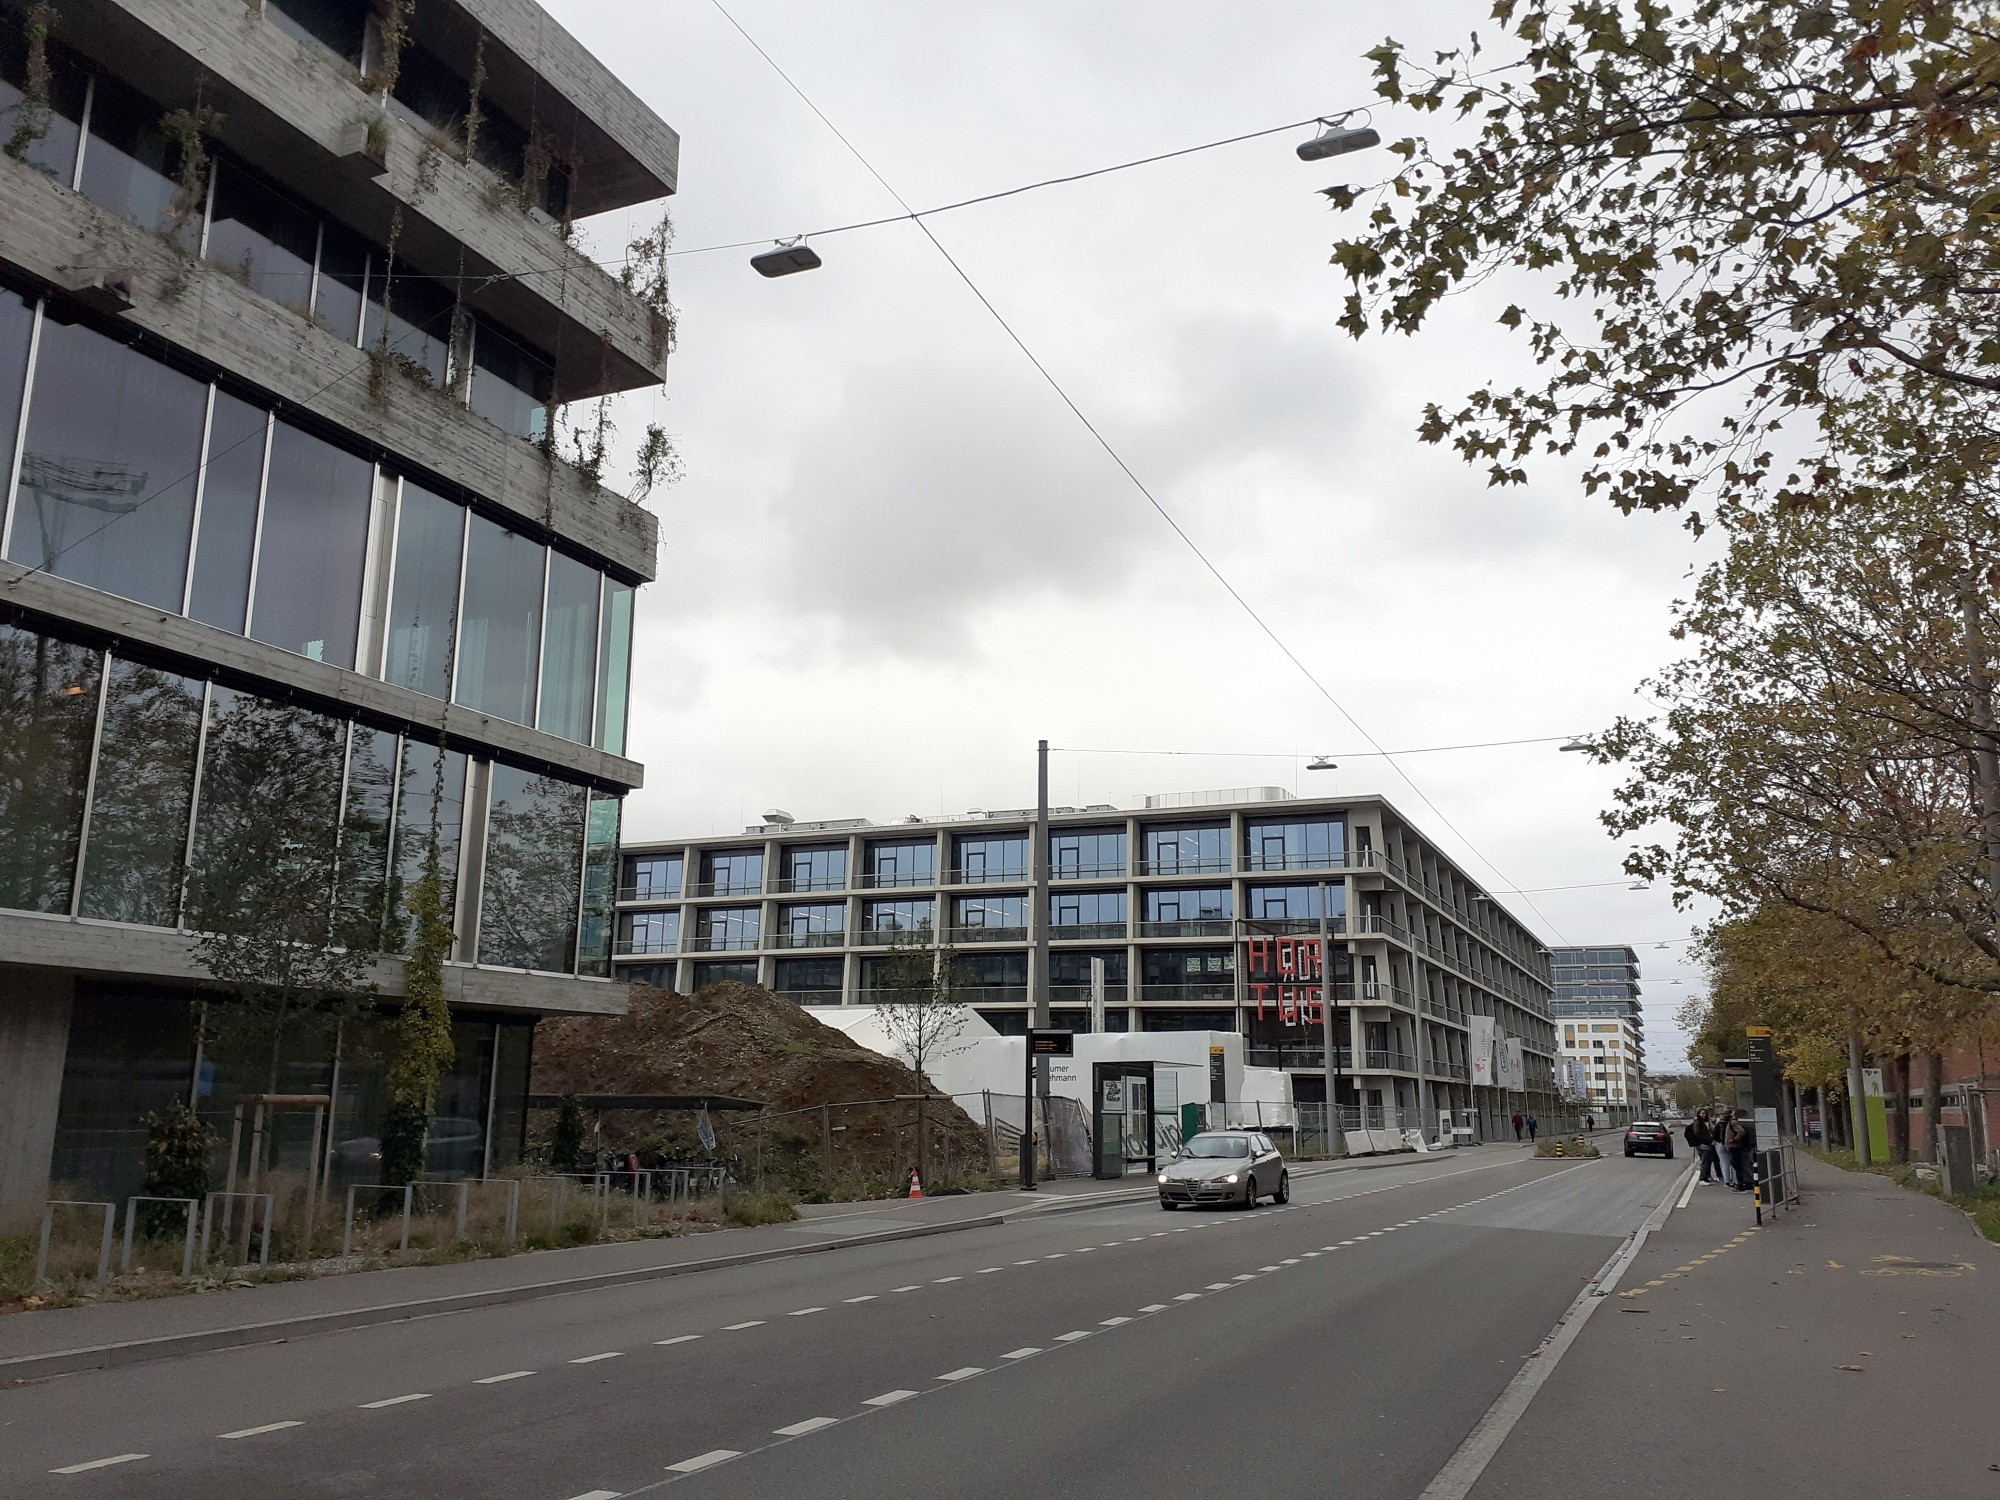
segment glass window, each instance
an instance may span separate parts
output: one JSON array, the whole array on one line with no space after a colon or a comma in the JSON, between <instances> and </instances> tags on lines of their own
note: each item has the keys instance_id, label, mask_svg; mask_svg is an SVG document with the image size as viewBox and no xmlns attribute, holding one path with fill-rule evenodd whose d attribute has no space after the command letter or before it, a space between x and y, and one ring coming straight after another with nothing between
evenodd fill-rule
<instances>
[{"instance_id":1,"label":"glass window","mask_svg":"<svg viewBox=\"0 0 2000 1500\"><path fill-rule=\"evenodd\" d=\"M683 855L674 854L655 856L635 856L626 858L620 893L620 899L642 900L678 897L681 893L683 874Z\"/></svg>"},{"instance_id":2,"label":"glass window","mask_svg":"<svg viewBox=\"0 0 2000 1500\"><path fill-rule=\"evenodd\" d=\"M1055 879L1097 878L1126 874L1126 835L1122 829L1055 833L1051 837L1051 876Z\"/></svg>"},{"instance_id":3,"label":"glass window","mask_svg":"<svg viewBox=\"0 0 2000 1500\"><path fill-rule=\"evenodd\" d=\"M99 694L102 653L0 622L0 722L7 726L0 738L0 908L66 914L70 909Z\"/></svg>"},{"instance_id":4,"label":"glass window","mask_svg":"<svg viewBox=\"0 0 2000 1500\"><path fill-rule=\"evenodd\" d=\"M935 884L937 846L934 838L920 841L871 842L866 848L867 884L876 887L909 887Z\"/></svg>"},{"instance_id":5,"label":"glass window","mask_svg":"<svg viewBox=\"0 0 2000 1500\"><path fill-rule=\"evenodd\" d=\"M256 931L303 943L323 943L328 939L338 862L341 782L348 727L340 721L292 705L217 686L212 691L202 769L186 923L195 929L244 933Z\"/></svg>"},{"instance_id":6,"label":"glass window","mask_svg":"<svg viewBox=\"0 0 2000 1500\"><path fill-rule=\"evenodd\" d=\"M359 344L362 310L370 263L370 250L364 239L333 223L322 223L319 253L319 272L315 284L313 319L344 343Z\"/></svg>"},{"instance_id":7,"label":"glass window","mask_svg":"<svg viewBox=\"0 0 2000 1500\"><path fill-rule=\"evenodd\" d=\"M217 389L214 394L200 494L189 617L238 634L244 633L270 422L267 413Z\"/></svg>"},{"instance_id":8,"label":"glass window","mask_svg":"<svg viewBox=\"0 0 2000 1500\"><path fill-rule=\"evenodd\" d=\"M399 758L399 735L355 724L350 742L337 893L336 939L347 948L371 951L381 948L388 907L395 788Z\"/></svg>"},{"instance_id":9,"label":"glass window","mask_svg":"<svg viewBox=\"0 0 2000 1500\"><path fill-rule=\"evenodd\" d=\"M1127 893L1121 891L1086 891L1062 892L1051 895L1051 921L1055 929L1107 925L1123 925L1127 918Z\"/></svg>"},{"instance_id":10,"label":"glass window","mask_svg":"<svg viewBox=\"0 0 2000 1500\"><path fill-rule=\"evenodd\" d=\"M455 309L454 297L443 285L414 274L398 263L391 275L385 259L377 256L372 263L364 310L363 345L386 350L399 365L441 390L449 389L451 374L451 347ZM388 306L386 321L383 306L385 289Z\"/></svg>"},{"instance_id":11,"label":"glass window","mask_svg":"<svg viewBox=\"0 0 2000 1500\"><path fill-rule=\"evenodd\" d=\"M385 951L407 952L410 934L408 892L421 880L433 831L436 837L447 912L454 907L464 809L467 763L465 754L406 738L403 744L396 809L390 897L392 920Z\"/></svg>"},{"instance_id":12,"label":"glass window","mask_svg":"<svg viewBox=\"0 0 2000 1500\"><path fill-rule=\"evenodd\" d=\"M1282 920L1317 919L1320 914L1320 884L1289 886L1253 886L1248 889L1248 914L1252 920ZM1325 887L1329 893L1327 912L1330 917L1343 917L1346 910L1346 884L1336 880Z\"/></svg>"},{"instance_id":13,"label":"glass window","mask_svg":"<svg viewBox=\"0 0 2000 1500\"><path fill-rule=\"evenodd\" d=\"M354 666L361 591L374 479L373 465L279 420L274 424L250 632L253 637L310 658L350 669Z\"/></svg>"},{"instance_id":14,"label":"glass window","mask_svg":"<svg viewBox=\"0 0 2000 1500\"><path fill-rule=\"evenodd\" d=\"M317 43L358 67L362 63L366 8L362 0L266 0L263 13L282 30L300 40Z\"/></svg>"},{"instance_id":15,"label":"glass window","mask_svg":"<svg viewBox=\"0 0 2000 1500\"><path fill-rule=\"evenodd\" d=\"M1249 869L1337 868L1344 864L1344 823L1336 819L1295 819L1252 823L1246 826L1246 851Z\"/></svg>"},{"instance_id":16,"label":"glass window","mask_svg":"<svg viewBox=\"0 0 2000 1500\"><path fill-rule=\"evenodd\" d=\"M1119 948L1096 952L1074 949L1053 950L1050 956L1051 988L1055 998L1072 1001L1089 997L1093 959L1100 959L1104 962L1107 999L1124 1000L1128 972L1126 950Z\"/></svg>"},{"instance_id":17,"label":"glass window","mask_svg":"<svg viewBox=\"0 0 2000 1500\"><path fill-rule=\"evenodd\" d=\"M956 955L952 968L953 990L955 998L968 1003L985 1003L1027 999L1027 953L982 953ZM884 960L864 960L864 971L868 964L880 964ZM864 988L869 986L864 972Z\"/></svg>"},{"instance_id":18,"label":"glass window","mask_svg":"<svg viewBox=\"0 0 2000 1500\"><path fill-rule=\"evenodd\" d=\"M808 1003L838 1003L844 984L844 960L839 957L778 959L775 966L774 989L779 994Z\"/></svg>"},{"instance_id":19,"label":"glass window","mask_svg":"<svg viewBox=\"0 0 2000 1500\"><path fill-rule=\"evenodd\" d=\"M635 590L632 586L606 577L604 586L598 660L599 681L596 697L596 746L612 754L624 755L627 726L629 684Z\"/></svg>"},{"instance_id":20,"label":"glass window","mask_svg":"<svg viewBox=\"0 0 2000 1500\"><path fill-rule=\"evenodd\" d=\"M617 980L646 985L665 990L672 990L674 986L676 965L670 962L662 964L621 965L616 972Z\"/></svg>"},{"instance_id":21,"label":"glass window","mask_svg":"<svg viewBox=\"0 0 2000 1500\"><path fill-rule=\"evenodd\" d=\"M792 941L815 936L839 937L845 933L845 903L792 904L779 909L779 921L781 929Z\"/></svg>"},{"instance_id":22,"label":"glass window","mask_svg":"<svg viewBox=\"0 0 2000 1500\"><path fill-rule=\"evenodd\" d=\"M614 882L622 800L592 793L589 803L586 829L583 901L579 936L577 973L600 978L610 974Z\"/></svg>"},{"instance_id":23,"label":"glass window","mask_svg":"<svg viewBox=\"0 0 2000 1500\"><path fill-rule=\"evenodd\" d=\"M1150 923L1177 923L1228 920L1232 914L1233 897L1229 887L1150 890L1146 892L1146 921Z\"/></svg>"},{"instance_id":24,"label":"glass window","mask_svg":"<svg viewBox=\"0 0 2000 1500\"><path fill-rule=\"evenodd\" d=\"M696 949L710 951L725 951L755 949L759 946L760 922L760 908L752 907L713 907L700 909L696 916Z\"/></svg>"},{"instance_id":25,"label":"glass window","mask_svg":"<svg viewBox=\"0 0 2000 1500\"><path fill-rule=\"evenodd\" d=\"M1027 880L1029 872L1029 838L1023 833L1002 836L960 835L954 838L954 858L956 879L965 884Z\"/></svg>"},{"instance_id":26,"label":"glass window","mask_svg":"<svg viewBox=\"0 0 2000 1500\"><path fill-rule=\"evenodd\" d=\"M866 932L876 934L895 934L927 932L934 926L934 903L928 899L916 900L873 900L863 903L863 926Z\"/></svg>"},{"instance_id":27,"label":"glass window","mask_svg":"<svg viewBox=\"0 0 2000 1500\"><path fill-rule=\"evenodd\" d=\"M541 729L577 743L590 742L596 649L600 626L600 573L561 552L551 552L549 562L544 648L542 658L538 722Z\"/></svg>"},{"instance_id":28,"label":"glass window","mask_svg":"<svg viewBox=\"0 0 2000 1500\"><path fill-rule=\"evenodd\" d=\"M722 983L757 984L758 963L754 960L741 961L715 961L692 964L693 977L692 988L697 991Z\"/></svg>"},{"instance_id":29,"label":"glass window","mask_svg":"<svg viewBox=\"0 0 2000 1500\"><path fill-rule=\"evenodd\" d=\"M10 548L11 560L178 614L181 608L207 397L205 386L82 325L43 321Z\"/></svg>"},{"instance_id":30,"label":"glass window","mask_svg":"<svg viewBox=\"0 0 2000 1500\"><path fill-rule=\"evenodd\" d=\"M472 410L511 434L539 442L546 435L548 408L554 385L552 364L503 334L482 319L474 330L473 367L468 404Z\"/></svg>"},{"instance_id":31,"label":"glass window","mask_svg":"<svg viewBox=\"0 0 2000 1500\"><path fill-rule=\"evenodd\" d=\"M1028 924L1029 898L1024 894L1013 895L955 898L953 905L954 927L965 929L995 928L1024 933Z\"/></svg>"},{"instance_id":32,"label":"glass window","mask_svg":"<svg viewBox=\"0 0 2000 1500\"><path fill-rule=\"evenodd\" d=\"M395 554L382 675L385 681L441 698L448 696L453 627L457 614L462 552L467 513L463 508L405 479L401 484L396 523Z\"/></svg>"},{"instance_id":33,"label":"glass window","mask_svg":"<svg viewBox=\"0 0 2000 1500\"><path fill-rule=\"evenodd\" d=\"M518 724L531 725L541 630L545 548L474 514L470 519L456 689L458 703Z\"/></svg>"},{"instance_id":34,"label":"glass window","mask_svg":"<svg viewBox=\"0 0 2000 1500\"><path fill-rule=\"evenodd\" d=\"M159 127L163 112L159 106L108 74L97 73L90 105L89 139L85 147L81 184L84 196L119 217L175 240L190 254L197 249L206 196L205 186L191 198L177 180L179 153Z\"/></svg>"},{"instance_id":35,"label":"glass window","mask_svg":"<svg viewBox=\"0 0 2000 1500\"><path fill-rule=\"evenodd\" d=\"M761 892L763 853L759 850L709 851L702 855L702 882L696 893L703 895L724 895Z\"/></svg>"},{"instance_id":36,"label":"glass window","mask_svg":"<svg viewBox=\"0 0 2000 1500\"><path fill-rule=\"evenodd\" d=\"M1149 949L1142 953L1143 998L1213 1000L1234 998L1235 954L1228 948Z\"/></svg>"},{"instance_id":37,"label":"glass window","mask_svg":"<svg viewBox=\"0 0 2000 1500\"><path fill-rule=\"evenodd\" d=\"M34 306L16 294L0 286L0 463L10 475L22 399L25 391L28 354L34 319ZM0 494L0 520L4 520L5 496ZM4 125L4 115L0 115L0 125Z\"/></svg>"},{"instance_id":38,"label":"glass window","mask_svg":"<svg viewBox=\"0 0 2000 1500\"><path fill-rule=\"evenodd\" d=\"M1145 832L1147 847L1146 873L1161 874L1224 872L1230 868L1229 833L1227 825L1192 827L1148 828Z\"/></svg>"},{"instance_id":39,"label":"glass window","mask_svg":"<svg viewBox=\"0 0 2000 1500\"><path fill-rule=\"evenodd\" d=\"M178 925L204 683L140 663L114 659L108 686L85 858L80 915L164 927Z\"/></svg>"},{"instance_id":40,"label":"glass window","mask_svg":"<svg viewBox=\"0 0 2000 1500\"><path fill-rule=\"evenodd\" d=\"M678 950L681 913L677 910L628 913L621 915L619 925L618 952L622 954L645 955L671 954Z\"/></svg>"},{"instance_id":41,"label":"glass window","mask_svg":"<svg viewBox=\"0 0 2000 1500\"><path fill-rule=\"evenodd\" d=\"M839 890L846 886L848 851L845 845L819 847L786 847L781 854L784 872L782 889L794 891Z\"/></svg>"},{"instance_id":42,"label":"glass window","mask_svg":"<svg viewBox=\"0 0 2000 1500\"><path fill-rule=\"evenodd\" d=\"M204 255L260 295L304 313L310 309L318 240L318 217L228 160L216 162L213 206Z\"/></svg>"},{"instance_id":43,"label":"glass window","mask_svg":"<svg viewBox=\"0 0 2000 1500\"><path fill-rule=\"evenodd\" d=\"M38 117L21 103L28 69L26 39L16 12L0 30L0 137L19 160L68 188L72 183L87 85L86 76L53 44L46 49L50 73L49 108Z\"/></svg>"},{"instance_id":44,"label":"glass window","mask_svg":"<svg viewBox=\"0 0 2000 1500\"><path fill-rule=\"evenodd\" d=\"M479 926L478 960L483 964L560 973L571 972L575 962L581 870L585 825L585 787L497 763L492 766L484 883Z\"/></svg>"}]
</instances>

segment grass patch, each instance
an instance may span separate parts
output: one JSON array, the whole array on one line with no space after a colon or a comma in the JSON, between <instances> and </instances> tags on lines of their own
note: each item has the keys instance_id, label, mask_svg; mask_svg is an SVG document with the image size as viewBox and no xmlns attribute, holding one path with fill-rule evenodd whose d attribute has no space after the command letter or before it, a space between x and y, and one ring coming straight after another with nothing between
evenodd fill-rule
<instances>
[{"instance_id":1,"label":"grass patch","mask_svg":"<svg viewBox=\"0 0 2000 1500\"><path fill-rule=\"evenodd\" d=\"M795 1203L789 1196L768 1191L732 1193L723 1212L727 1222L744 1228L793 1221L799 1217Z\"/></svg>"}]
</instances>

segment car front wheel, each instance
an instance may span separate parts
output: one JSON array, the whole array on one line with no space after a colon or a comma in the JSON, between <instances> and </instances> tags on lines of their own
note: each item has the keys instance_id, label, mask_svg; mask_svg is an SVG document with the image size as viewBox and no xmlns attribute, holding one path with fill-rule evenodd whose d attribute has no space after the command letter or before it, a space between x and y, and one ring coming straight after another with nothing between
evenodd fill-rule
<instances>
[{"instance_id":1,"label":"car front wheel","mask_svg":"<svg viewBox=\"0 0 2000 1500\"><path fill-rule=\"evenodd\" d=\"M1255 1178L1252 1176L1246 1180L1244 1205L1245 1209L1253 1209L1257 1206L1259 1194Z\"/></svg>"}]
</instances>

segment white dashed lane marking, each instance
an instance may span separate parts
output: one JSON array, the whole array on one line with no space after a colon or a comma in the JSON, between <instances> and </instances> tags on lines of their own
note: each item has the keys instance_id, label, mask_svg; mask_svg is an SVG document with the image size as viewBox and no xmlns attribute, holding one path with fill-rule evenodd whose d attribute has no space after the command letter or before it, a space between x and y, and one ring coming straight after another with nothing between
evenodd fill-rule
<instances>
[{"instance_id":1,"label":"white dashed lane marking","mask_svg":"<svg viewBox=\"0 0 2000 1500\"><path fill-rule=\"evenodd\" d=\"M239 1430L219 1435L221 1440L238 1440L262 1435L303 1425L299 1420L285 1420Z\"/></svg>"},{"instance_id":2,"label":"white dashed lane marking","mask_svg":"<svg viewBox=\"0 0 2000 1500\"><path fill-rule=\"evenodd\" d=\"M1001 1357L1016 1360L1044 1352L1038 1347L1026 1347L1010 1351Z\"/></svg>"},{"instance_id":3,"label":"white dashed lane marking","mask_svg":"<svg viewBox=\"0 0 2000 1500\"><path fill-rule=\"evenodd\" d=\"M815 1306L796 1310L790 1313L789 1316L794 1317L801 1317L825 1311L824 1307Z\"/></svg>"},{"instance_id":4,"label":"white dashed lane marking","mask_svg":"<svg viewBox=\"0 0 2000 1500\"><path fill-rule=\"evenodd\" d=\"M530 1377L537 1372L527 1370L519 1370L488 1377L479 1378L473 1382L480 1385L491 1385L509 1382L517 1379Z\"/></svg>"},{"instance_id":5,"label":"white dashed lane marking","mask_svg":"<svg viewBox=\"0 0 2000 1500\"><path fill-rule=\"evenodd\" d=\"M686 1334L655 1341L657 1346L670 1346L696 1340L702 1336L693 1334Z\"/></svg>"},{"instance_id":6,"label":"white dashed lane marking","mask_svg":"<svg viewBox=\"0 0 2000 1500\"><path fill-rule=\"evenodd\" d=\"M150 1456L142 1453L127 1453L53 1469L49 1472L57 1474L77 1474L121 1464L142 1460Z\"/></svg>"},{"instance_id":7,"label":"white dashed lane marking","mask_svg":"<svg viewBox=\"0 0 2000 1500\"><path fill-rule=\"evenodd\" d=\"M838 1419L827 1417L815 1417L773 1430L776 1436L795 1437L829 1426L836 1425Z\"/></svg>"},{"instance_id":8,"label":"white dashed lane marking","mask_svg":"<svg viewBox=\"0 0 2000 1500\"><path fill-rule=\"evenodd\" d=\"M430 1393L413 1393L362 1404L356 1409L379 1409L430 1398Z\"/></svg>"},{"instance_id":9,"label":"white dashed lane marking","mask_svg":"<svg viewBox=\"0 0 2000 1500\"><path fill-rule=\"evenodd\" d=\"M611 1351L570 1359L568 1363L578 1365L593 1363L622 1357L622 1351Z\"/></svg>"},{"instance_id":10,"label":"white dashed lane marking","mask_svg":"<svg viewBox=\"0 0 2000 1500\"><path fill-rule=\"evenodd\" d=\"M738 1450L717 1449L666 1467L669 1472L692 1473L730 1459L742 1456Z\"/></svg>"},{"instance_id":11,"label":"white dashed lane marking","mask_svg":"<svg viewBox=\"0 0 2000 1500\"><path fill-rule=\"evenodd\" d=\"M863 1303L877 1299L875 1293L851 1298L843 1299L845 1304L856 1304Z\"/></svg>"},{"instance_id":12,"label":"white dashed lane marking","mask_svg":"<svg viewBox=\"0 0 2000 1500\"><path fill-rule=\"evenodd\" d=\"M984 1373L984 1367L966 1366L938 1376L938 1380L954 1382Z\"/></svg>"},{"instance_id":13,"label":"white dashed lane marking","mask_svg":"<svg viewBox=\"0 0 2000 1500\"><path fill-rule=\"evenodd\" d=\"M914 1390L897 1389L866 1399L862 1404L873 1407L884 1407L911 1398L917 1394Z\"/></svg>"},{"instance_id":14,"label":"white dashed lane marking","mask_svg":"<svg viewBox=\"0 0 2000 1500\"><path fill-rule=\"evenodd\" d=\"M725 1326L723 1331L738 1331L764 1325L764 1320L749 1320L739 1323Z\"/></svg>"},{"instance_id":15,"label":"white dashed lane marking","mask_svg":"<svg viewBox=\"0 0 2000 1500\"><path fill-rule=\"evenodd\" d=\"M1073 1342L1091 1336L1092 1330L1073 1330L1057 1336L1056 1341L1060 1343Z\"/></svg>"}]
</instances>

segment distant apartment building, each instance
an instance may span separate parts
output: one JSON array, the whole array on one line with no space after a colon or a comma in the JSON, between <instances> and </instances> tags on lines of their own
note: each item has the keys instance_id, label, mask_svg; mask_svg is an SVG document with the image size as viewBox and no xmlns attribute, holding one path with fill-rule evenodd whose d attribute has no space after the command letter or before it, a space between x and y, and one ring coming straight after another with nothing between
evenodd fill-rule
<instances>
[{"instance_id":1,"label":"distant apartment building","mask_svg":"<svg viewBox=\"0 0 2000 1500\"><path fill-rule=\"evenodd\" d=\"M1563 947L1549 951L1554 994L1551 1011L1561 1033L1558 1072L1565 1098L1575 1101L1622 1108L1645 1105L1641 1084L1644 1066L1644 1029L1640 993L1640 965L1636 951L1629 947Z\"/></svg>"},{"instance_id":2,"label":"distant apartment building","mask_svg":"<svg viewBox=\"0 0 2000 1500\"><path fill-rule=\"evenodd\" d=\"M331 1097L325 1168L365 1176L385 1105L380 1018L403 995L410 892L435 846L456 941L444 973L457 1053L440 1086L430 1175L481 1174L519 1153L534 1019L624 1008L611 972L614 876L621 798L643 778L624 740L634 594L655 573L656 521L543 441L563 402L659 383L668 357L659 308L581 252L570 221L660 202L675 190L679 137L532 0L260 0L0 0L0 646L0 1199L39 1200L52 1177L101 1199L138 1191L147 1112L184 1100L229 1139L232 1108L262 1095ZM370 954L357 1009L338 1023L292 1025L255 1057L223 1036L229 1003L194 944L290 881L297 943ZM307 1122L294 1112L270 1132L283 1166L307 1165Z\"/></svg>"},{"instance_id":3,"label":"distant apartment building","mask_svg":"<svg viewBox=\"0 0 2000 1500\"><path fill-rule=\"evenodd\" d=\"M621 855L616 965L620 977L687 991L724 979L762 984L805 1005L868 1004L892 948L943 944L953 952L958 993L1002 1032L1021 1032L1031 1011L1036 923L1047 923L1052 1022L1073 1030L1090 1030L1093 974L1102 974L1107 1031L1240 1030L1250 1065L1288 1069L1299 1101L1324 1100L1319 919L1328 917L1343 1103L1426 1110L1482 1110L1490 1117L1554 1103L1554 1043L1546 949L1387 802L1377 797L1306 799L1272 789L1150 797L1139 811L1103 805L1050 810L1048 909L1033 909L1033 812L1016 809L882 825L859 819L800 823L780 813L739 836L626 844Z\"/></svg>"}]
</instances>

